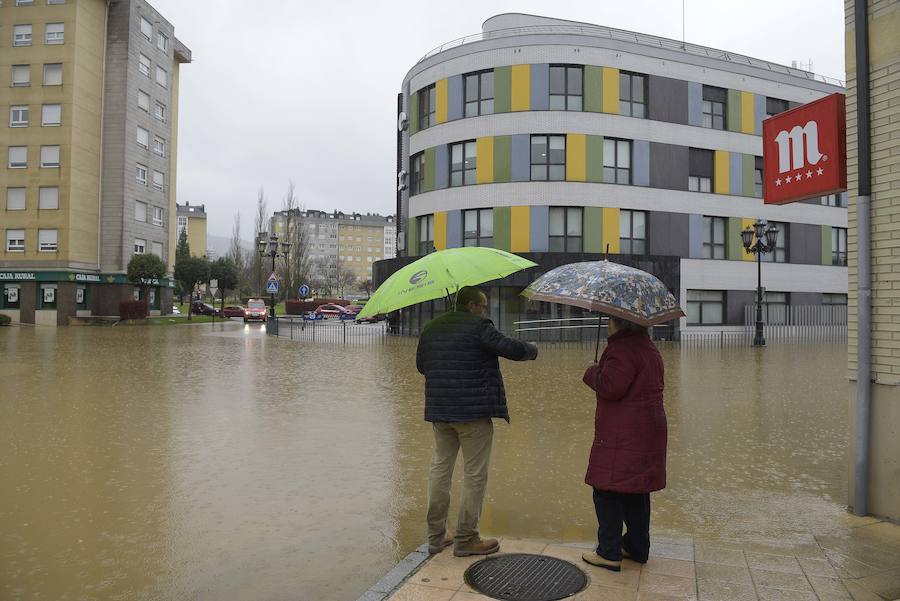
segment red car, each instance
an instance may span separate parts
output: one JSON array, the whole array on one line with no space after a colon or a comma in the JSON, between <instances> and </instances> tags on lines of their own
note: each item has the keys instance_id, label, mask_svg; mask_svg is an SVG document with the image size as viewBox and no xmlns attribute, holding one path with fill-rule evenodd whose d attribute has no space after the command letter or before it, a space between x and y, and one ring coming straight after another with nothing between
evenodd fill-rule
<instances>
[{"instance_id":1,"label":"red car","mask_svg":"<svg viewBox=\"0 0 900 601\"><path fill-rule=\"evenodd\" d=\"M192 302L191 308L191 312L196 315L221 316L222 314L221 310L207 303L198 300Z\"/></svg>"},{"instance_id":2,"label":"red car","mask_svg":"<svg viewBox=\"0 0 900 601\"><path fill-rule=\"evenodd\" d=\"M342 306L334 304L323 304L316 308L314 312L315 315L321 315L326 318L331 317L339 317L347 313L347 310Z\"/></svg>"},{"instance_id":3,"label":"red car","mask_svg":"<svg viewBox=\"0 0 900 601\"><path fill-rule=\"evenodd\" d=\"M266 321L267 317L267 308L265 302L259 299L249 299L246 307L244 310L243 319L245 323L252 320L262 321Z\"/></svg>"},{"instance_id":4,"label":"red car","mask_svg":"<svg viewBox=\"0 0 900 601\"><path fill-rule=\"evenodd\" d=\"M223 310L223 315L229 318L234 317L238 317L243 318L245 315L245 311L244 307L240 306L226 306Z\"/></svg>"},{"instance_id":5,"label":"red car","mask_svg":"<svg viewBox=\"0 0 900 601\"><path fill-rule=\"evenodd\" d=\"M351 315L355 316L362 311L363 307L362 305L349 305L345 307L345 311Z\"/></svg>"}]
</instances>

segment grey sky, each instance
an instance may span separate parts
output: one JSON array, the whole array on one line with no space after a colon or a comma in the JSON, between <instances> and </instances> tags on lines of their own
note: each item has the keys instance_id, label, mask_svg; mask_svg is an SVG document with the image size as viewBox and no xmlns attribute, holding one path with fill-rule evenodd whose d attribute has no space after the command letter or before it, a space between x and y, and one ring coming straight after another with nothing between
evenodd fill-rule
<instances>
[{"instance_id":1,"label":"grey sky","mask_svg":"<svg viewBox=\"0 0 900 601\"><path fill-rule=\"evenodd\" d=\"M181 69L179 119L177 201L207 204L209 235L230 236L234 213L241 212L243 238L251 239L257 189L264 187L270 211L280 208L289 180L294 180L301 204L313 209L392 213L395 205L395 126L396 96L406 72L428 51L445 42L480 31L483 20L502 12L521 12L588 22L677 39L682 36L682 2L678 0L595 0L562 2L458 0L452 2L353 0L339 3L285 0L149 0L175 27L176 34L193 52L194 62ZM813 71L844 80L844 17L842 0L685 0L686 40L783 64L813 60Z\"/></svg>"}]
</instances>

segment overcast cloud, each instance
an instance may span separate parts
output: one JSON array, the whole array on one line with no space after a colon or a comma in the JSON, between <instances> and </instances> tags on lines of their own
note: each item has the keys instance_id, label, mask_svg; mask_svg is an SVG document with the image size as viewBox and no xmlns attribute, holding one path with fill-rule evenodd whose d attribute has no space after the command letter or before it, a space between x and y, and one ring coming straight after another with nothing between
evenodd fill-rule
<instances>
[{"instance_id":1,"label":"overcast cloud","mask_svg":"<svg viewBox=\"0 0 900 601\"><path fill-rule=\"evenodd\" d=\"M151 4L175 25L176 36L192 50L194 63L181 67L177 188L178 203L206 204L210 235L229 236L235 212L241 212L243 238L251 240L257 189L264 188L270 211L279 209L289 180L294 181L302 205L311 209L393 213L395 205L395 126L396 96L406 72L430 49L448 41L480 31L483 20L502 12L521 12L588 22L677 39L682 37L682 0L593 0L564 2L457 0L450 2L377 1L313 2L285 0L151 0ZM844 80L844 17L842 0L686 0L686 41L790 65L792 60L813 61L813 71Z\"/></svg>"}]
</instances>

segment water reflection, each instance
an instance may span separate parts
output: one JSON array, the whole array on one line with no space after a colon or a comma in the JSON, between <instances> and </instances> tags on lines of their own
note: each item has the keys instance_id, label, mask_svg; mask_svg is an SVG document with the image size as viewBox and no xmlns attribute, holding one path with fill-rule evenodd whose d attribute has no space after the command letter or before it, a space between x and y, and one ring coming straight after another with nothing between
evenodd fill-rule
<instances>
[{"instance_id":1,"label":"water reflection","mask_svg":"<svg viewBox=\"0 0 900 601\"><path fill-rule=\"evenodd\" d=\"M422 379L415 370L413 344L346 347L266 339L260 325L199 325L171 328L8 328L0 331L0 413L0 598L354 599L424 538L423 513L432 431L422 420ZM845 504L846 444L845 348L809 347L688 351L662 346L667 366L667 407L670 423L669 488L653 497L656 530L723 535L753 533L789 538L833 523ZM504 364L513 423L498 423L482 529L487 533L557 540L590 540L596 531L588 487L582 483L592 434L593 398L579 378L594 349L545 349L536 364Z\"/></svg>"}]
</instances>

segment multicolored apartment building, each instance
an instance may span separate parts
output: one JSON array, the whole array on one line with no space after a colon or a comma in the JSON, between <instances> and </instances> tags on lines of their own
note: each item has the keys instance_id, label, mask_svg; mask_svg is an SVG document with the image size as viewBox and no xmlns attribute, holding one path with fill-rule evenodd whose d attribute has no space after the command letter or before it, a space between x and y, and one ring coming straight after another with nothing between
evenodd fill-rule
<instances>
[{"instance_id":1,"label":"multicolored apartment building","mask_svg":"<svg viewBox=\"0 0 900 601\"><path fill-rule=\"evenodd\" d=\"M518 14L501 14L485 21L482 33L442 45L418 61L405 77L398 99L398 206L400 259L376 267L376 284L405 262L435 249L465 246L491 246L528 256L542 266L526 277L518 274L489 286L492 319L507 331L525 314L575 315L573 308L528 306L517 294L541 271L563 263L607 257L655 272L672 288L689 315L673 326L675 331L743 325L745 306L754 303L756 284L755 257L744 251L739 232L759 218L774 223L780 232L776 250L765 257L763 284L768 305L847 304L846 194L782 206L762 204L762 122L766 117L844 89L843 83L800 70L724 51L596 25ZM405 312L406 325L414 331L434 310L428 307Z\"/></svg>"}]
</instances>

